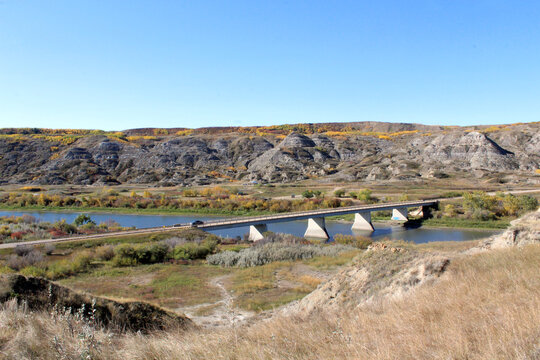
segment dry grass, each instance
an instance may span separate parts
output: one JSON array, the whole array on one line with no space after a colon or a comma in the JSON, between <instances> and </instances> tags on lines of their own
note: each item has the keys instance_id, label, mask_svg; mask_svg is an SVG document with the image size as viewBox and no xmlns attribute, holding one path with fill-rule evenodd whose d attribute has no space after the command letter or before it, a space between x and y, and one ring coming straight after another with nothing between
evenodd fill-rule
<instances>
[{"instance_id":1,"label":"dry grass","mask_svg":"<svg viewBox=\"0 0 540 360\"><path fill-rule=\"evenodd\" d=\"M259 322L249 327L236 327L219 330L196 330L185 333L175 331L155 333L149 336L129 334L110 337L103 331L95 331L96 345L87 347L92 358L99 359L374 359L538 359L540 355L540 273L537 268L540 261L540 246L532 245L521 249L499 250L456 259L451 263L446 274L435 285L422 287L402 299L365 305L351 313L330 314L323 312L305 319L278 316L270 321ZM47 313L29 315L20 310L5 309L0 312L0 353L5 359L30 358L51 359L59 357L53 342L53 338L66 346L67 358L80 358L80 328L75 326L73 331L67 331L64 321L53 321Z\"/></svg>"}]
</instances>

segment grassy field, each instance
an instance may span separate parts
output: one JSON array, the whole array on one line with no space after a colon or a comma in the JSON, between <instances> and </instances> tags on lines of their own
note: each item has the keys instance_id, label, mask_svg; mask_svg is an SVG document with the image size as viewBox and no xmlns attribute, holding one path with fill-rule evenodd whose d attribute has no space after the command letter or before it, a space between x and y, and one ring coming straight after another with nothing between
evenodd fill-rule
<instances>
[{"instance_id":1,"label":"grassy field","mask_svg":"<svg viewBox=\"0 0 540 360\"><path fill-rule=\"evenodd\" d=\"M91 271L75 275L58 282L74 289L115 299L129 299L146 301L173 310L196 305L220 301L219 289L211 285L211 279L226 275L225 288L233 294L235 306L247 310L257 311L270 309L303 297L310 292L329 274L350 261L359 251L352 251L337 257L317 257L309 260L276 262L261 266L246 268L226 268L207 265L204 260L191 261L185 264L168 263L127 267L113 267L108 264L96 263Z\"/></svg>"},{"instance_id":2,"label":"grassy field","mask_svg":"<svg viewBox=\"0 0 540 360\"><path fill-rule=\"evenodd\" d=\"M220 297L219 291L215 288L208 285L209 280L219 275L227 274L229 270L206 265L203 261L196 261L191 264L184 265L180 264L157 264L118 268L107 266L100 266L93 271L75 276L59 281L62 284L71 288L97 295L120 299L133 299L145 301L173 310L180 307L218 301Z\"/></svg>"}]
</instances>

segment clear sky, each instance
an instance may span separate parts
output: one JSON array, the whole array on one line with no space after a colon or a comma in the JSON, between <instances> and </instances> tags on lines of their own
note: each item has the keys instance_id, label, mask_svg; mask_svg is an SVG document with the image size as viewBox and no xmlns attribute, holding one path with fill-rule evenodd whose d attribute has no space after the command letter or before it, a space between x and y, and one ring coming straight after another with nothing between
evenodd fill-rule
<instances>
[{"instance_id":1,"label":"clear sky","mask_svg":"<svg viewBox=\"0 0 540 360\"><path fill-rule=\"evenodd\" d=\"M540 121L540 2L515 0L335 1L231 1L44 0L0 0L0 127L94 128L112 130L142 127L183 127L267 125L289 123L369 121L414 122L429 124L460 125Z\"/></svg>"}]
</instances>

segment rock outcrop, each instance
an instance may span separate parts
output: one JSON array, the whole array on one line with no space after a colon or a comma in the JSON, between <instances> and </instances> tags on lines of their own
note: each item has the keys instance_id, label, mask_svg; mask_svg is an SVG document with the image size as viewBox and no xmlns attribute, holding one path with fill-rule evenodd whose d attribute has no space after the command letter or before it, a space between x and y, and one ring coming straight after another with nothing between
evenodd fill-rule
<instances>
[{"instance_id":1,"label":"rock outcrop","mask_svg":"<svg viewBox=\"0 0 540 360\"><path fill-rule=\"evenodd\" d=\"M352 265L344 269L301 300L286 307L283 311L288 314L293 314L304 316L320 311L337 311L350 310L374 300L386 298L397 298L407 293L416 287L432 281L440 276L445 270L450 260L445 256L409 251L399 248L385 246L378 242L377 245L371 248L354 260Z\"/></svg>"},{"instance_id":2,"label":"rock outcrop","mask_svg":"<svg viewBox=\"0 0 540 360\"><path fill-rule=\"evenodd\" d=\"M531 244L540 244L540 209L537 210L511 222L511 226L501 234L492 236L480 244L479 249L495 249L515 246L520 247Z\"/></svg>"}]
</instances>

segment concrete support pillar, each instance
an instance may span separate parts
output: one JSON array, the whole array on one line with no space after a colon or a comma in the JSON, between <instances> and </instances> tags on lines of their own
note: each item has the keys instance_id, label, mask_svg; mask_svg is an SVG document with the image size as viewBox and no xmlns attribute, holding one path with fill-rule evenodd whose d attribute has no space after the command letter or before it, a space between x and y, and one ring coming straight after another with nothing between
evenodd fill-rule
<instances>
[{"instance_id":1,"label":"concrete support pillar","mask_svg":"<svg viewBox=\"0 0 540 360\"><path fill-rule=\"evenodd\" d=\"M413 211L410 212L410 215L413 216L418 216L423 218L424 216L424 207L422 206L420 206L417 210Z\"/></svg>"},{"instance_id":2,"label":"concrete support pillar","mask_svg":"<svg viewBox=\"0 0 540 360\"><path fill-rule=\"evenodd\" d=\"M408 219L408 210L406 207L402 207L400 208L394 208L392 214L392 220L400 220L407 221Z\"/></svg>"},{"instance_id":3,"label":"concrete support pillar","mask_svg":"<svg viewBox=\"0 0 540 360\"><path fill-rule=\"evenodd\" d=\"M324 216L319 218L309 218L308 220L308 224L307 229L304 235L304 237L311 238L315 238L326 239L330 238L325 227L325 220Z\"/></svg>"},{"instance_id":4,"label":"concrete support pillar","mask_svg":"<svg viewBox=\"0 0 540 360\"><path fill-rule=\"evenodd\" d=\"M374 231L374 228L371 222L371 212L367 211L369 212L363 212L355 213L355 217L354 222L352 226L352 230L363 230Z\"/></svg>"},{"instance_id":5,"label":"concrete support pillar","mask_svg":"<svg viewBox=\"0 0 540 360\"><path fill-rule=\"evenodd\" d=\"M249 239L251 241L258 241L263 239L264 238L263 233L267 231L267 225L265 224L261 224L257 225L252 225L250 226Z\"/></svg>"}]
</instances>

